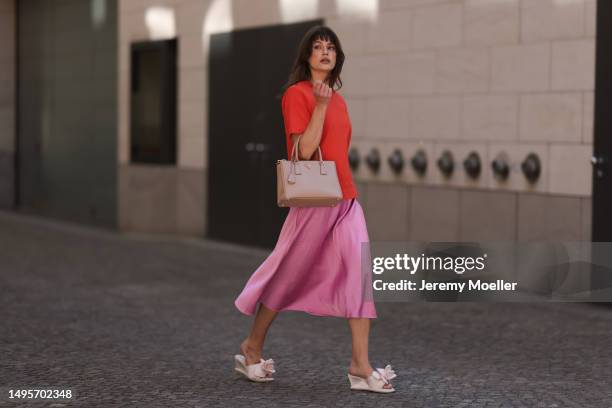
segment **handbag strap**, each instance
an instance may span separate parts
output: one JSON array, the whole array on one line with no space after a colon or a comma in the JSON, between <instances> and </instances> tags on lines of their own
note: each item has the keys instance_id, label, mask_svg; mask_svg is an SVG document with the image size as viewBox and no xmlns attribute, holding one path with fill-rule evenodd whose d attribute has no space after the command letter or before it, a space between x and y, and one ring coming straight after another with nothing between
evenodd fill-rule
<instances>
[{"instance_id":1,"label":"handbag strap","mask_svg":"<svg viewBox=\"0 0 612 408\"><path fill-rule=\"evenodd\" d=\"M300 135L296 141L296 142L293 148L291 157L291 161L295 162L299 161L298 158L298 147L299 141L302 135ZM322 162L323 160L321 151L320 146L317 146L317 150L319 154L319 161ZM294 161L294 157L295 155L295 159Z\"/></svg>"},{"instance_id":2,"label":"handbag strap","mask_svg":"<svg viewBox=\"0 0 612 408\"><path fill-rule=\"evenodd\" d=\"M287 181L291 184L294 184L296 181L295 176L302 173L299 167L299 162L297 152L299 141L301 137L299 136L293 148L292 152L291 161L291 165ZM324 164L321 151L320 146L316 146L319 154L319 159L320 175L327 175L327 171Z\"/></svg>"}]
</instances>

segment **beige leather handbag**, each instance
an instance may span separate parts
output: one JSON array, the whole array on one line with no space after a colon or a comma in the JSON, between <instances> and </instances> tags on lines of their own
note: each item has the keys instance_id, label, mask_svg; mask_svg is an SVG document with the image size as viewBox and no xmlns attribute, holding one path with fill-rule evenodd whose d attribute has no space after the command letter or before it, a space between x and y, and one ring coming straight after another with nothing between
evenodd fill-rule
<instances>
[{"instance_id":1,"label":"beige leather handbag","mask_svg":"<svg viewBox=\"0 0 612 408\"><path fill-rule=\"evenodd\" d=\"M334 206L340 202L343 197L337 173L335 161L323 161L320 147L317 147L320 160L298 160L298 146L301 135L296 141L292 151L291 160L277 160L277 202L279 207L305 207Z\"/></svg>"}]
</instances>

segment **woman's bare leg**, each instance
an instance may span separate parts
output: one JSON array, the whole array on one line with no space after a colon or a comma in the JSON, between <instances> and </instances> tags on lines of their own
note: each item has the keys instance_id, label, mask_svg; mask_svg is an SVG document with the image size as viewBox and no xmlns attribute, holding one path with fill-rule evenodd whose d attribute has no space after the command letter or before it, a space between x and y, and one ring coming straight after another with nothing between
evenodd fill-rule
<instances>
[{"instance_id":1,"label":"woman's bare leg","mask_svg":"<svg viewBox=\"0 0 612 408\"><path fill-rule=\"evenodd\" d=\"M247 364L253 364L259 362L262 357L263 348L266 335L270 326L278 313L264 306L261 302L256 315L249 335L241 344L240 349L243 355L245 355Z\"/></svg>"},{"instance_id":2,"label":"woman's bare leg","mask_svg":"<svg viewBox=\"0 0 612 408\"><path fill-rule=\"evenodd\" d=\"M349 321L352 337L352 357L349 369L349 373L366 379L374 370L369 361L368 352L368 345L370 325L370 318L350 318ZM385 384L384 388L392 388L391 384Z\"/></svg>"}]
</instances>

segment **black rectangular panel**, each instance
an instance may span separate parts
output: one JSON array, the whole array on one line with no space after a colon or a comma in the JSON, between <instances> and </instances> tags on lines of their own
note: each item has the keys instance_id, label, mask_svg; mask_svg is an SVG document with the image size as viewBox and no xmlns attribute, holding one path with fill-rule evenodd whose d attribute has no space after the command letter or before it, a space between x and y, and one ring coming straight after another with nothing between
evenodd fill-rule
<instances>
[{"instance_id":1,"label":"black rectangular panel","mask_svg":"<svg viewBox=\"0 0 612 408\"><path fill-rule=\"evenodd\" d=\"M612 52L612 26L610 22L612 18L612 2L608 0L597 0L596 41L595 98L594 113L594 148L592 160L593 168L592 215L592 241L597 242L612 242L612 105L610 101L612 97ZM609 258L609 254L602 253L601 246L593 246L592 257L593 266L591 279L593 290L612 288L612 271L600 266L606 264L605 260Z\"/></svg>"},{"instance_id":2,"label":"black rectangular panel","mask_svg":"<svg viewBox=\"0 0 612 408\"><path fill-rule=\"evenodd\" d=\"M597 4L596 69L595 75L594 138L594 159L598 161L593 167L593 222L592 227L593 241L612 241L612 105L610 101L612 97L612 55L610 51L612 46L612 27L609 23L612 18L612 3L608 0L600 0Z\"/></svg>"},{"instance_id":3,"label":"black rectangular panel","mask_svg":"<svg viewBox=\"0 0 612 408\"><path fill-rule=\"evenodd\" d=\"M130 74L131 78L130 95L130 142L131 162L138 163L176 164L176 127L177 107L176 88L177 80L176 76L177 42L175 38L170 40L152 41L133 43L131 47L131 59Z\"/></svg>"}]
</instances>

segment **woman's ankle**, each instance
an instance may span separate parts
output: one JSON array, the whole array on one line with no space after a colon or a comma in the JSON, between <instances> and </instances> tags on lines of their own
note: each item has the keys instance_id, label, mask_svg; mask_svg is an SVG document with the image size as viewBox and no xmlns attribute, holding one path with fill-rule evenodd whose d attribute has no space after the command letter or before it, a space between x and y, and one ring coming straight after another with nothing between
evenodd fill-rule
<instances>
[{"instance_id":1,"label":"woman's ankle","mask_svg":"<svg viewBox=\"0 0 612 408\"><path fill-rule=\"evenodd\" d=\"M242 345L243 345L250 350L256 352L262 352L264 344L260 341L255 341L249 337L248 337L243 341Z\"/></svg>"},{"instance_id":2,"label":"woman's ankle","mask_svg":"<svg viewBox=\"0 0 612 408\"><path fill-rule=\"evenodd\" d=\"M262 356L263 345L259 346L253 344L252 340L248 337L240 344L240 349L242 353L247 359L247 364L252 364L258 362Z\"/></svg>"},{"instance_id":3,"label":"woman's ankle","mask_svg":"<svg viewBox=\"0 0 612 408\"><path fill-rule=\"evenodd\" d=\"M373 369L369 361L359 361L351 360L349 368L349 373L363 377L369 376L373 370Z\"/></svg>"}]
</instances>

